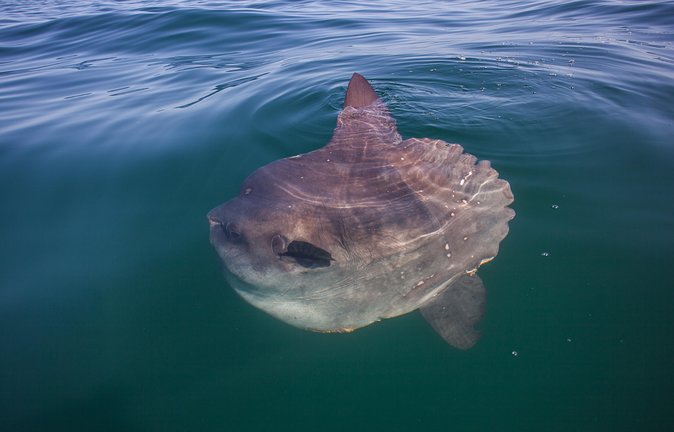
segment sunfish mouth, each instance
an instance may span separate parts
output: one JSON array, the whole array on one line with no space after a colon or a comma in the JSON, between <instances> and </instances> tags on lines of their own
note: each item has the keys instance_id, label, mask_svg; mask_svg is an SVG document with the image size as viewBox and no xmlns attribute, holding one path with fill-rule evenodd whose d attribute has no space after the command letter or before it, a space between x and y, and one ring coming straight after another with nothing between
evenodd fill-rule
<instances>
[{"instance_id":1,"label":"sunfish mouth","mask_svg":"<svg viewBox=\"0 0 674 432\"><path fill-rule=\"evenodd\" d=\"M220 225L221 223L220 221L213 216L210 215L210 212L207 216L208 222L209 222L209 226L214 227L212 226Z\"/></svg>"}]
</instances>

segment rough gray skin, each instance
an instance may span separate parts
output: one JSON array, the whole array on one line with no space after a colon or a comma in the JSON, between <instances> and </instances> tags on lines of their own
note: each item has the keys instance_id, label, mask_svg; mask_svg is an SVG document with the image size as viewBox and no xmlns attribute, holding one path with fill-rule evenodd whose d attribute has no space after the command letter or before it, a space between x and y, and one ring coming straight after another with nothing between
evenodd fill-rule
<instances>
[{"instance_id":1,"label":"rough gray skin","mask_svg":"<svg viewBox=\"0 0 674 432\"><path fill-rule=\"evenodd\" d=\"M354 73L348 88L343 110L339 115L333 137L325 147L312 152L276 161L255 171L245 181L238 196L208 213L211 241L225 265L227 278L236 291L251 304L294 326L321 332L348 332L380 320L401 315L420 308L425 318L448 343L464 349L473 345L480 335L473 327L483 314L485 290L475 272L479 266L497 255L499 242L506 236L514 212L507 206L514 200L509 186L486 161L477 162L475 157L464 152L461 146L427 138L402 140L386 107L363 76Z\"/></svg>"}]
</instances>

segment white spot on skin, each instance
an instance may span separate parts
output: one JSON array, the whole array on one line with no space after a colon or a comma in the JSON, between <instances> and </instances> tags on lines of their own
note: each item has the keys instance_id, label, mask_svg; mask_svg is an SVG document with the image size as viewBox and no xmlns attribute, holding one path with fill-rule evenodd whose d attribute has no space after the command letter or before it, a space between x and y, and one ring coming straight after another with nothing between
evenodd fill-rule
<instances>
[{"instance_id":1,"label":"white spot on skin","mask_svg":"<svg viewBox=\"0 0 674 432\"><path fill-rule=\"evenodd\" d=\"M424 284L426 282L422 280L418 282L417 283L415 286L416 287L418 287Z\"/></svg>"},{"instance_id":2,"label":"white spot on skin","mask_svg":"<svg viewBox=\"0 0 674 432\"><path fill-rule=\"evenodd\" d=\"M460 181L460 185L463 186L466 181L473 173L472 171L469 171L467 175L463 177Z\"/></svg>"},{"instance_id":3,"label":"white spot on skin","mask_svg":"<svg viewBox=\"0 0 674 432\"><path fill-rule=\"evenodd\" d=\"M448 253L446 254L447 258L451 258L451 253Z\"/></svg>"},{"instance_id":4,"label":"white spot on skin","mask_svg":"<svg viewBox=\"0 0 674 432\"><path fill-rule=\"evenodd\" d=\"M401 157L400 160L403 161L406 159L403 157Z\"/></svg>"},{"instance_id":5,"label":"white spot on skin","mask_svg":"<svg viewBox=\"0 0 674 432\"><path fill-rule=\"evenodd\" d=\"M456 215L454 214L456 213L452 212L450 214L451 217L454 217Z\"/></svg>"},{"instance_id":6,"label":"white spot on skin","mask_svg":"<svg viewBox=\"0 0 674 432\"><path fill-rule=\"evenodd\" d=\"M449 250L449 245L447 242L444 247L446 249L444 250Z\"/></svg>"},{"instance_id":7,"label":"white spot on skin","mask_svg":"<svg viewBox=\"0 0 674 432\"><path fill-rule=\"evenodd\" d=\"M467 241L469 239L467 238L469 237L465 236L463 238L464 241Z\"/></svg>"}]
</instances>

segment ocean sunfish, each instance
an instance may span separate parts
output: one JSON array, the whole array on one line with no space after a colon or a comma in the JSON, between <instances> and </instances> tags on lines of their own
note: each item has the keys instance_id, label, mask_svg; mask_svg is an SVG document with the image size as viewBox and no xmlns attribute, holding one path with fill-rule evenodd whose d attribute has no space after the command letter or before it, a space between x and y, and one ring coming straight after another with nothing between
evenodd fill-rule
<instances>
[{"instance_id":1,"label":"ocean sunfish","mask_svg":"<svg viewBox=\"0 0 674 432\"><path fill-rule=\"evenodd\" d=\"M223 262L227 281L246 301L292 326L319 332L349 332L385 318L391 318L419 309L426 320L449 344L462 349L470 348L480 336L474 326L484 314L485 288L476 273L479 266L493 259L515 213L508 206L514 200L509 186L488 163L464 152L462 146L428 138L402 139L385 104L362 75L353 74L332 137L326 146L311 152L275 161L254 171L242 184L239 195L208 212L211 242Z\"/></svg>"}]
</instances>

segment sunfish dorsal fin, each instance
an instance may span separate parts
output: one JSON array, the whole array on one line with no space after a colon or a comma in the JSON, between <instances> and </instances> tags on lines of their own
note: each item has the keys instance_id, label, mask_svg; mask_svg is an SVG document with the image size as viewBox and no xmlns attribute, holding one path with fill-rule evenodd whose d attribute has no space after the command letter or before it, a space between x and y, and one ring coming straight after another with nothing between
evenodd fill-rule
<instances>
[{"instance_id":1,"label":"sunfish dorsal fin","mask_svg":"<svg viewBox=\"0 0 674 432\"><path fill-rule=\"evenodd\" d=\"M367 107L377 101L378 97L374 90L367 80L361 75L357 73L354 73L349 83L344 102L343 108L350 106L356 108Z\"/></svg>"},{"instance_id":2,"label":"sunfish dorsal fin","mask_svg":"<svg viewBox=\"0 0 674 432\"><path fill-rule=\"evenodd\" d=\"M324 149L328 149L331 161L354 162L387 157L385 151L391 146L395 146L402 141L400 136L397 132L395 121L387 109L385 104L377 95L372 87L362 75L354 73L349 83L344 102L344 108L337 117L337 125L330 141Z\"/></svg>"}]
</instances>

